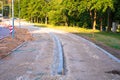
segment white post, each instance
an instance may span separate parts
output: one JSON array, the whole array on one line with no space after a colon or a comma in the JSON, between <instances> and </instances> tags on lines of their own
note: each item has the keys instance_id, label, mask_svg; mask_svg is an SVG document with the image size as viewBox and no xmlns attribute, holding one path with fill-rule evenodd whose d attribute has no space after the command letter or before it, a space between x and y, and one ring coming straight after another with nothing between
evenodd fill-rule
<instances>
[{"instance_id":1,"label":"white post","mask_svg":"<svg viewBox=\"0 0 120 80\"><path fill-rule=\"evenodd\" d=\"M12 34L12 38L14 38L14 0L12 0L12 27L13 29Z\"/></svg>"}]
</instances>

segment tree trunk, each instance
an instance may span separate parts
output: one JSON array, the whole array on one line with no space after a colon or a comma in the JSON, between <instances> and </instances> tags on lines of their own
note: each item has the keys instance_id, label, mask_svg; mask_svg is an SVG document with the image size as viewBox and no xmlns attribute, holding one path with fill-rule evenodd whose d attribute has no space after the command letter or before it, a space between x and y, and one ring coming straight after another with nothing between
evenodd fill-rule
<instances>
[{"instance_id":1,"label":"tree trunk","mask_svg":"<svg viewBox=\"0 0 120 80\"><path fill-rule=\"evenodd\" d=\"M34 23L34 18L32 16L32 23Z\"/></svg>"},{"instance_id":2,"label":"tree trunk","mask_svg":"<svg viewBox=\"0 0 120 80\"><path fill-rule=\"evenodd\" d=\"M67 17L66 18L65 26L69 26L69 23Z\"/></svg>"},{"instance_id":3,"label":"tree trunk","mask_svg":"<svg viewBox=\"0 0 120 80\"><path fill-rule=\"evenodd\" d=\"M65 22L65 26L68 26L67 22Z\"/></svg>"},{"instance_id":4,"label":"tree trunk","mask_svg":"<svg viewBox=\"0 0 120 80\"><path fill-rule=\"evenodd\" d=\"M93 30L96 30L96 8L94 11L93 23Z\"/></svg>"},{"instance_id":5,"label":"tree trunk","mask_svg":"<svg viewBox=\"0 0 120 80\"><path fill-rule=\"evenodd\" d=\"M31 23L32 21L32 13L31 15Z\"/></svg>"},{"instance_id":6,"label":"tree trunk","mask_svg":"<svg viewBox=\"0 0 120 80\"><path fill-rule=\"evenodd\" d=\"M33 23L35 23L35 17L33 17L32 21L33 19Z\"/></svg>"},{"instance_id":7,"label":"tree trunk","mask_svg":"<svg viewBox=\"0 0 120 80\"><path fill-rule=\"evenodd\" d=\"M40 22L41 23L43 23L43 19L41 17Z\"/></svg>"},{"instance_id":8,"label":"tree trunk","mask_svg":"<svg viewBox=\"0 0 120 80\"><path fill-rule=\"evenodd\" d=\"M30 21L32 22L32 16Z\"/></svg>"},{"instance_id":9,"label":"tree trunk","mask_svg":"<svg viewBox=\"0 0 120 80\"><path fill-rule=\"evenodd\" d=\"M36 17L34 17L34 23L36 23Z\"/></svg>"},{"instance_id":10,"label":"tree trunk","mask_svg":"<svg viewBox=\"0 0 120 80\"><path fill-rule=\"evenodd\" d=\"M103 21L102 23L102 18L100 18L100 31L103 31L103 25L102 27Z\"/></svg>"},{"instance_id":11,"label":"tree trunk","mask_svg":"<svg viewBox=\"0 0 120 80\"><path fill-rule=\"evenodd\" d=\"M45 24L48 24L48 17L46 15L45 20Z\"/></svg>"},{"instance_id":12,"label":"tree trunk","mask_svg":"<svg viewBox=\"0 0 120 80\"><path fill-rule=\"evenodd\" d=\"M93 22L93 17L91 9L90 11L89 15L90 13L91 23L91 28L93 25L92 26Z\"/></svg>"},{"instance_id":13,"label":"tree trunk","mask_svg":"<svg viewBox=\"0 0 120 80\"><path fill-rule=\"evenodd\" d=\"M35 18L35 23L37 23L37 15Z\"/></svg>"},{"instance_id":14,"label":"tree trunk","mask_svg":"<svg viewBox=\"0 0 120 80\"><path fill-rule=\"evenodd\" d=\"M37 23L39 23L39 18L37 16Z\"/></svg>"},{"instance_id":15,"label":"tree trunk","mask_svg":"<svg viewBox=\"0 0 120 80\"><path fill-rule=\"evenodd\" d=\"M110 8L108 6L108 12L107 10L108 15L108 19L107 28L108 26L107 31L110 32L111 31L112 25L112 17Z\"/></svg>"}]
</instances>

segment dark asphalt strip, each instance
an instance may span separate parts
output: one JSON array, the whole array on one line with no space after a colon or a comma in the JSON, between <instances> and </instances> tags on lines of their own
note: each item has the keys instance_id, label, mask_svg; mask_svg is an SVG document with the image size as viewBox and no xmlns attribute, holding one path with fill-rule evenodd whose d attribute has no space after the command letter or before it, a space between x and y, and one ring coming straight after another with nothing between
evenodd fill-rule
<instances>
[{"instance_id":1,"label":"dark asphalt strip","mask_svg":"<svg viewBox=\"0 0 120 80\"><path fill-rule=\"evenodd\" d=\"M64 73L64 60L63 57L64 59L63 55L63 51L62 44L59 39L55 34L51 33L49 33L52 38L53 38L54 44L54 60L52 66L52 75L63 75Z\"/></svg>"}]
</instances>

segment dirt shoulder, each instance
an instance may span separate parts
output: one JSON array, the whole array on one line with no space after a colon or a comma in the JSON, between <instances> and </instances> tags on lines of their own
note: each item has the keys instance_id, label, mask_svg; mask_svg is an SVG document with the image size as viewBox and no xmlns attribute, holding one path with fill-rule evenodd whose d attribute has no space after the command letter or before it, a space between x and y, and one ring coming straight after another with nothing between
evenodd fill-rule
<instances>
[{"instance_id":1,"label":"dirt shoulder","mask_svg":"<svg viewBox=\"0 0 120 80\"><path fill-rule=\"evenodd\" d=\"M7 37L0 40L0 59L5 57L7 55L14 49L21 44L26 41L30 41L34 39L33 38L30 33L29 33L27 29L19 28L15 28L15 36L13 39L11 35Z\"/></svg>"}]
</instances>

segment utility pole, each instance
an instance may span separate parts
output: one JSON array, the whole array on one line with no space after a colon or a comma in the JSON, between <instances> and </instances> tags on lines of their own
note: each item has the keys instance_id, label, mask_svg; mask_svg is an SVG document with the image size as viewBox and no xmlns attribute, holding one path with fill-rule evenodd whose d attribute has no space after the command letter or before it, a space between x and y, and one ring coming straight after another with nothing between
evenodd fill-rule
<instances>
[{"instance_id":1,"label":"utility pole","mask_svg":"<svg viewBox=\"0 0 120 80\"><path fill-rule=\"evenodd\" d=\"M12 34L12 38L14 38L14 0L12 0L12 30L13 28Z\"/></svg>"}]
</instances>

